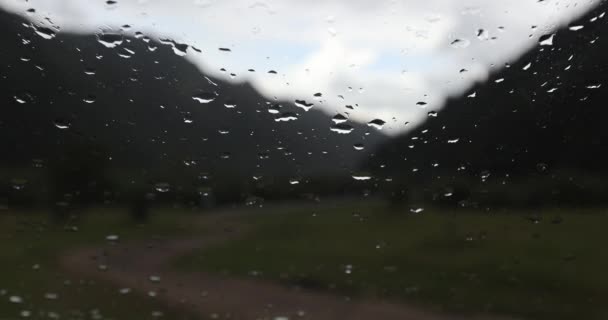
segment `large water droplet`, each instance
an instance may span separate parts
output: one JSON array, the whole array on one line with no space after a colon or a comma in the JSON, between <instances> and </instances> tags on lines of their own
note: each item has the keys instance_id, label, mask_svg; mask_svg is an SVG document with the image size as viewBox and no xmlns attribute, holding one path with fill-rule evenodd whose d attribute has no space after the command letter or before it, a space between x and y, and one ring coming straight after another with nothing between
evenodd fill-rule
<instances>
[{"instance_id":1,"label":"large water droplet","mask_svg":"<svg viewBox=\"0 0 608 320\"><path fill-rule=\"evenodd\" d=\"M305 110L306 111L310 110L314 105L313 103L307 103L306 101L302 100L295 100L295 106L296 106Z\"/></svg>"}]
</instances>

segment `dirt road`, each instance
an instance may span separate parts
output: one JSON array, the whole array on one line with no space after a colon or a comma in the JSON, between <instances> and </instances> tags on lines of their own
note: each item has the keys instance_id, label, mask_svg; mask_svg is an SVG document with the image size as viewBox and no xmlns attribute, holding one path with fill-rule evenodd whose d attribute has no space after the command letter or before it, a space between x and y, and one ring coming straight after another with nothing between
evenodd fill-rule
<instances>
[{"instance_id":1,"label":"dirt road","mask_svg":"<svg viewBox=\"0 0 608 320\"><path fill-rule=\"evenodd\" d=\"M171 269L169 261L193 250L212 246L244 235L251 227L238 222L232 217L225 219L217 216L203 218L200 222L211 226L212 233L181 239L159 239L83 248L70 252L61 259L62 266L72 273L84 278L109 281L120 287L150 295L157 295L154 299L158 299L171 306L178 306L198 314L203 318L236 319L271 319L275 320L294 319L307 319L330 320L338 319L361 320L404 320L408 319L425 320L469 319L485 320L512 319L488 315L480 315L473 317L461 317L435 313L412 306L375 300L350 300L344 297L287 287L274 283L252 279L234 278L200 272L192 273L179 272ZM107 270L101 272L100 267L107 266Z\"/></svg>"}]
</instances>

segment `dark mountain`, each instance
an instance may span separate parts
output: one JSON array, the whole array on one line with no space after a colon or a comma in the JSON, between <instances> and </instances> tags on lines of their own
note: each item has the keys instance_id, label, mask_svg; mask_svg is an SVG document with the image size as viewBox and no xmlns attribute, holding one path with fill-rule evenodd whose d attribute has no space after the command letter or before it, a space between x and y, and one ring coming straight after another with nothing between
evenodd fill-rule
<instances>
[{"instance_id":1,"label":"dark mountain","mask_svg":"<svg viewBox=\"0 0 608 320\"><path fill-rule=\"evenodd\" d=\"M553 37L553 45L539 45L517 61L492 74L487 82L478 84L464 96L451 98L440 112L418 128L381 145L369 165L379 178L390 178L393 182L391 192L404 193L404 189L425 190L427 198L482 201L483 197L506 203L520 201L537 204L565 201L589 202L593 199L605 201L608 189L602 181L608 174L608 131L606 127L608 116L608 80L608 19L604 15L608 5L603 1L600 6L568 27L560 29ZM544 35L541 40L548 40L551 35Z\"/></svg>"},{"instance_id":2,"label":"dark mountain","mask_svg":"<svg viewBox=\"0 0 608 320\"><path fill-rule=\"evenodd\" d=\"M208 186L254 184L253 176L264 176L260 181L278 181L279 188L295 188L285 180L300 178L303 185L309 177L350 179L351 172L366 154L352 148L355 143L373 144L383 137L376 132L367 133L367 126L351 124L354 129L351 134L342 135L330 131L331 118L315 109L306 112L295 106L293 101L267 101L248 84L234 84L208 77L176 52L187 50L188 54L197 54L192 47L167 40L158 44L143 35L131 38L121 35L119 31L95 35L79 35L56 33L50 22L42 17L33 23L12 14L0 12L0 61L0 105L0 162L7 172L2 175L6 179L13 179L22 168L43 166L76 167L61 173L79 175L78 167L88 167L84 163L96 163L109 172L106 177L121 185L164 182L186 188L195 184L200 177ZM281 117L296 117L294 121L276 121ZM210 100L202 104L198 100Z\"/></svg>"}]
</instances>

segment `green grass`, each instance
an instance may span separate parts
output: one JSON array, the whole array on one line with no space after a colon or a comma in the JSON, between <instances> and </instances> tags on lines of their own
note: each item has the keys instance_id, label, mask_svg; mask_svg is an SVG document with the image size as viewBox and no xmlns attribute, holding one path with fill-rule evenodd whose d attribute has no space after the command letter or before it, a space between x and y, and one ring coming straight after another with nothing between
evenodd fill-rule
<instances>
[{"instance_id":1,"label":"green grass","mask_svg":"<svg viewBox=\"0 0 608 320\"><path fill-rule=\"evenodd\" d=\"M434 309L457 313L485 312L512 315L532 319L608 319L608 306L604 301L608 294L608 250L608 210L544 210L534 212L542 219L530 219L531 212L505 212L497 213L427 210L422 213L391 212L379 204L355 208L346 206L316 210L285 210L284 214L259 214L248 217L256 228L246 237L182 257L176 261L176 267L185 270L204 270L229 275L261 278L282 283L357 297L372 297L406 301Z\"/></svg>"},{"instance_id":2,"label":"green grass","mask_svg":"<svg viewBox=\"0 0 608 320\"><path fill-rule=\"evenodd\" d=\"M46 212L40 211L21 212L4 210L0 212L0 294L0 319L13 319L20 318L23 311L29 311L32 319L48 318L54 313L64 319L153 319L152 312L159 311L164 312L164 318L175 319L193 318L192 315L165 306L157 300L134 292L124 295L119 294L119 288L90 278L75 276L64 271L58 264L58 258L64 253L75 247L106 243L106 235L115 234L120 236L121 241L158 236L173 236L194 231L194 227L186 222L191 218L182 212L165 212L155 215L149 223L137 225L129 221L126 212L116 209L98 209L89 211L80 219L61 226L50 223ZM8 299L14 295L21 297L24 302L19 304L11 303ZM58 294L57 299L51 300L44 297L48 293Z\"/></svg>"}]
</instances>

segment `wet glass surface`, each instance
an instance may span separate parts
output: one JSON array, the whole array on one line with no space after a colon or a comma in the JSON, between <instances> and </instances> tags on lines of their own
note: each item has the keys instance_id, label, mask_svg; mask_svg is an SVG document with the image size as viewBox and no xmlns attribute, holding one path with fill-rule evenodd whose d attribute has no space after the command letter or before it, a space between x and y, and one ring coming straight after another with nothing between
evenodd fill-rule
<instances>
[{"instance_id":1,"label":"wet glass surface","mask_svg":"<svg viewBox=\"0 0 608 320\"><path fill-rule=\"evenodd\" d=\"M55 0L0 0L0 295L0 319L346 319L604 319L608 317L605 243L608 218L608 139L605 101L608 64L606 1L517 0L498 3L478 0L383 1Z\"/></svg>"}]
</instances>

